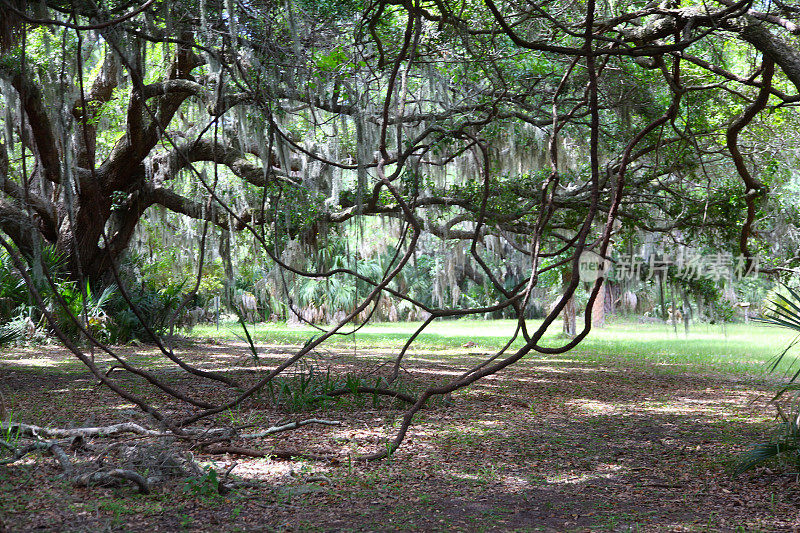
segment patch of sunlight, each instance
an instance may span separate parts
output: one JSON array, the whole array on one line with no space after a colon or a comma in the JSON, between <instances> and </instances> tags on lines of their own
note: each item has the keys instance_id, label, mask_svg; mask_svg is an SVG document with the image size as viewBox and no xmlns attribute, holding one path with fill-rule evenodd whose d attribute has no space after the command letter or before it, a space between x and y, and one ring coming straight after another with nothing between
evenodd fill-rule
<instances>
[{"instance_id":1,"label":"patch of sunlight","mask_svg":"<svg viewBox=\"0 0 800 533\"><path fill-rule=\"evenodd\" d=\"M568 366L563 366L557 369L552 367L531 367L531 370L536 370L544 372L557 373L608 373L613 371L603 367Z\"/></svg>"},{"instance_id":2,"label":"patch of sunlight","mask_svg":"<svg viewBox=\"0 0 800 533\"><path fill-rule=\"evenodd\" d=\"M689 404L719 406L719 404L728 404L735 403L738 401L735 399L707 399L685 398L679 398L678 401Z\"/></svg>"},{"instance_id":3,"label":"patch of sunlight","mask_svg":"<svg viewBox=\"0 0 800 533\"><path fill-rule=\"evenodd\" d=\"M614 414L620 412L620 406L595 400L583 399L576 399L565 402L565 405L571 407L576 407L593 414Z\"/></svg>"},{"instance_id":4,"label":"patch of sunlight","mask_svg":"<svg viewBox=\"0 0 800 533\"><path fill-rule=\"evenodd\" d=\"M208 353L203 354L204 357L209 356L215 358L226 359L230 360L235 359L242 357L242 353L232 352L212 352ZM263 354L259 353L259 357Z\"/></svg>"},{"instance_id":5,"label":"patch of sunlight","mask_svg":"<svg viewBox=\"0 0 800 533\"><path fill-rule=\"evenodd\" d=\"M234 476L247 480L255 480L277 482L286 482L294 479L293 476L297 470L301 468L304 463L297 461L273 461L268 458L239 461L232 472ZM234 464L233 461L223 460L225 461L214 461L206 463L219 471L226 471Z\"/></svg>"},{"instance_id":6,"label":"patch of sunlight","mask_svg":"<svg viewBox=\"0 0 800 533\"><path fill-rule=\"evenodd\" d=\"M203 357L226 358L245 357L241 354L231 354L228 352L207 352L203 354Z\"/></svg>"},{"instance_id":7,"label":"patch of sunlight","mask_svg":"<svg viewBox=\"0 0 800 533\"><path fill-rule=\"evenodd\" d=\"M38 465L39 460L32 454L28 454L27 456L19 460L14 462L14 466L21 466L26 465L24 466Z\"/></svg>"},{"instance_id":8,"label":"patch of sunlight","mask_svg":"<svg viewBox=\"0 0 800 533\"><path fill-rule=\"evenodd\" d=\"M448 362L448 359L439 357L435 358L429 358L417 356L410 356L406 358L410 361L422 363L440 364L444 364Z\"/></svg>"},{"instance_id":9,"label":"patch of sunlight","mask_svg":"<svg viewBox=\"0 0 800 533\"><path fill-rule=\"evenodd\" d=\"M581 365L585 365L586 361L578 359L564 358L558 357L557 359L553 358L525 358L524 361L529 362L535 362L546 363L551 365L558 364L559 366L563 365L567 363L572 363Z\"/></svg>"},{"instance_id":10,"label":"patch of sunlight","mask_svg":"<svg viewBox=\"0 0 800 533\"><path fill-rule=\"evenodd\" d=\"M551 384L558 383L558 381L554 379L536 378L513 377L515 378L508 378L504 381L509 381L519 383L530 383L547 384Z\"/></svg>"},{"instance_id":11,"label":"patch of sunlight","mask_svg":"<svg viewBox=\"0 0 800 533\"><path fill-rule=\"evenodd\" d=\"M132 409L136 409L137 407L133 404L127 403L129 404L122 404L115 406L105 406L108 408L119 410Z\"/></svg>"},{"instance_id":12,"label":"patch of sunlight","mask_svg":"<svg viewBox=\"0 0 800 533\"><path fill-rule=\"evenodd\" d=\"M527 368L534 371L560 374L569 372L567 369L555 368L548 366L532 366Z\"/></svg>"},{"instance_id":13,"label":"patch of sunlight","mask_svg":"<svg viewBox=\"0 0 800 533\"><path fill-rule=\"evenodd\" d=\"M472 474L464 472L458 472L452 471L448 473L451 477L461 480L476 482L484 481L483 476L476 474Z\"/></svg>"},{"instance_id":14,"label":"patch of sunlight","mask_svg":"<svg viewBox=\"0 0 800 533\"><path fill-rule=\"evenodd\" d=\"M685 399L675 399L672 403L651 405L643 405L638 407L638 410L654 413L669 414L709 414L709 411L714 411L715 418L735 416L725 413L717 413L715 409L710 409L701 405L688 405L685 403L675 403L678 402L685 402ZM718 402L706 402L714 406L716 403L718 408Z\"/></svg>"},{"instance_id":15,"label":"patch of sunlight","mask_svg":"<svg viewBox=\"0 0 800 533\"><path fill-rule=\"evenodd\" d=\"M575 471L569 471L545 476L546 483L573 484L585 483L593 480L602 479L611 479L619 475L623 468L620 464L599 464L592 472L583 472L579 473Z\"/></svg>"},{"instance_id":16,"label":"patch of sunlight","mask_svg":"<svg viewBox=\"0 0 800 533\"><path fill-rule=\"evenodd\" d=\"M14 360L12 359L3 361L5 362L3 363L23 366L44 367L53 367L58 366L59 363L56 362L51 359L42 359L24 358Z\"/></svg>"},{"instance_id":17,"label":"patch of sunlight","mask_svg":"<svg viewBox=\"0 0 800 533\"><path fill-rule=\"evenodd\" d=\"M442 370L420 369L415 369L415 373L428 374L438 375L453 376L459 376L463 374L463 371L452 371Z\"/></svg>"},{"instance_id":18,"label":"patch of sunlight","mask_svg":"<svg viewBox=\"0 0 800 533\"><path fill-rule=\"evenodd\" d=\"M529 486L531 485L530 479L523 477L511 475L503 475L501 481L502 484L512 489L517 489Z\"/></svg>"}]
</instances>

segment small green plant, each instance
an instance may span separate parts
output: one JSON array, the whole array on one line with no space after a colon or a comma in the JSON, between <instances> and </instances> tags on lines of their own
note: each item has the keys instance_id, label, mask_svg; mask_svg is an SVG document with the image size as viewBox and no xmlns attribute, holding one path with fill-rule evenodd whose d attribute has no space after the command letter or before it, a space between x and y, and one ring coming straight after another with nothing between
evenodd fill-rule
<instances>
[{"instance_id":1,"label":"small green plant","mask_svg":"<svg viewBox=\"0 0 800 533\"><path fill-rule=\"evenodd\" d=\"M236 333L234 333L239 339L246 342L253 358L254 363L258 368L260 365L260 360L257 348L251 335L246 322L245 317L235 306L233 309L243 330L245 336L244 338Z\"/></svg>"},{"instance_id":2,"label":"small green plant","mask_svg":"<svg viewBox=\"0 0 800 533\"><path fill-rule=\"evenodd\" d=\"M19 438L19 432L15 430L12 426L13 416L13 411L8 413L8 424L0 435L2 441L5 445L2 447L12 450L16 449Z\"/></svg>"},{"instance_id":3,"label":"small green plant","mask_svg":"<svg viewBox=\"0 0 800 533\"><path fill-rule=\"evenodd\" d=\"M184 493L193 495L199 497L210 498L219 496L219 481L217 472L213 468L206 466L204 475L195 477L191 477L186 480L183 489Z\"/></svg>"},{"instance_id":4,"label":"small green plant","mask_svg":"<svg viewBox=\"0 0 800 533\"><path fill-rule=\"evenodd\" d=\"M318 407L320 400L324 402L332 398L326 397L327 393L341 385L332 377L329 369L324 372L320 371L314 364L301 360L295 367L293 372L284 378L278 379L268 384L266 390L268 396L273 403L282 407L288 411L293 412L302 411Z\"/></svg>"}]
</instances>

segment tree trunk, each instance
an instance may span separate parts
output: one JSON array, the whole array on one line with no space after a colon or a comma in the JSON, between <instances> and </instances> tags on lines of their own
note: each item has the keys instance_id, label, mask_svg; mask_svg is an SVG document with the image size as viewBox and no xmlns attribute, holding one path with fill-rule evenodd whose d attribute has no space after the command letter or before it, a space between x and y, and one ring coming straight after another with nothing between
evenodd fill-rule
<instances>
[{"instance_id":1,"label":"tree trunk","mask_svg":"<svg viewBox=\"0 0 800 533\"><path fill-rule=\"evenodd\" d=\"M689 334L689 322L691 317L693 317L693 311L687 294L685 289L682 289L681 292L683 303L683 318L686 336Z\"/></svg>"},{"instance_id":2,"label":"tree trunk","mask_svg":"<svg viewBox=\"0 0 800 533\"><path fill-rule=\"evenodd\" d=\"M567 302L562 312L563 320L563 333L568 336L573 337L576 335L576 312L574 299L573 295ZM571 269L566 269L562 271L562 287L565 288L571 283L573 273Z\"/></svg>"},{"instance_id":3,"label":"tree trunk","mask_svg":"<svg viewBox=\"0 0 800 533\"><path fill-rule=\"evenodd\" d=\"M593 303L591 313L592 311L592 327L603 327L605 320L605 305L607 284L604 281L598 292L597 297Z\"/></svg>"},{"instance_id":4,"label":"tree trunk","mask_svg":"<svg viewBox=\"0 0 800 533\"><path fill-rule=\"evenodd\" d=\"M672 302L670 315L670 319L673 325L674 331L677 336L677 310L675 292L675 284L670 282L670 286Z\"/></svg>"}]
</instances>

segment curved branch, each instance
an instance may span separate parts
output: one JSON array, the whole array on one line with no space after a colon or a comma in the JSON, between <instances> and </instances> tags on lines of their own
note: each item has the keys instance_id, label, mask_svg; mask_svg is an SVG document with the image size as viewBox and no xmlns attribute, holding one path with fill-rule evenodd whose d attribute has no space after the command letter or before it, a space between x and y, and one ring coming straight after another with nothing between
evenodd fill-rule
<instances>
[{"instance_id":1,"label":"curved branch","mask_svg":"<svg viewBox=\"0 0 800 533\"><path fill-rule=\"evenodd\" d=\"M747 270L751 267L751 254L748 247L748 240L752 233L752 226L755 221L756 209L756 198L764 192L764 185L751 174L738 147L738 135L755 117L762 110L766 107L770 94L770 90L775 64L769 56L765 55L764 60L763 84L756 99L728 129L726 133L726 139L727 145L738 173L746 187L745 196L747 207L747 217L740 234L739 245L741 253L747 258Z\"/></svg>"},{"instance_id":2,"label":"curved branch","mask_svg":"<svg viewBox=\"0 0 800 533\"><path fill-rule=\"evenodd\" d=\"M252 185L263 187L268 183L267 174L262 166L249 161L244 153L229 144L224 144L213 139L200 138L154 158L154 170L161 180L171 179L177 172L195 162L213 162L227 166L232 172ZM287 177L279 175L274 169L270 169L269 174L272 179L296 186L300 185ZM284 173L288 171L284 168Z\"/></svg>"},{"instance_id":3,"label":"curved branch","mask_svg":"<svg viewBox=\"0 0 800 533\"><path fill-rule=\"evenodd\" d=\"M54 19L39 19L30 17L23 11L18 10L6 0L2 0L2 4L19 18L26 22L38 25L58 26L76 30L98 30L108 28L119 24L132 18L148 9L156 0L148 0L141 6L126 14L114 19L87 25L78 25ZM98 13L84 14L93 17Z\"/></svg>"},{"instance_id":4,"label":"curved branch","mask_svg":"<svg viewBox=\"0 0 800 533\"><path fill-rule=\"evenodd\" d=\"M35 229L31 223L27 213L20 209L0 199L0 230L7 234L18 247L23 254L29 257L33 255Z\"/></svg>"},{"instance_id":5,"label":"curved branch","mask_svg":"<svg viewBox=\"0 0 800 533\"><path fill-rule=\"evenodd\" d=\"M207 209L207 203L195 201L180 195L169 189L162 187L154 187L146 191L145 195L150 203L155 203L163 206L172 211L200 220L208 220L220 228L228 230L234 229L240 231L243 227L242 223L233 228L230 228L228 218L224 212L219 209ZM238 216L242 221L249 222L252 217L247 213Z\"/></svg>"}]
</instances>

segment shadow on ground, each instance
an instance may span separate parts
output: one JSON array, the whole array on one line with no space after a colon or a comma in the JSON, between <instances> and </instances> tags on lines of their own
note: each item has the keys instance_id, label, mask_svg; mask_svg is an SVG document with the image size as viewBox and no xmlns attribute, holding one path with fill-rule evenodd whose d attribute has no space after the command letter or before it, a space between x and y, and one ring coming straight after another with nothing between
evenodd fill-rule
<instances>
[{"instance_id":1,"label":"shadow on ground","mask_svg":"<svg viewBox=\"0 0 800 533\"><path fill-rule=\"evenodd\" d=\"M402 448L391 460L369 465L352 462L347 458L379 447L395 430L402 412L389 402L377 405L368 397L327 406L323 413L287 412L261 397L224 416L238 424L268 425L286 417L322 416L343 421L343 427L319 427L246 444L259 449L290 448L337 454L339 464L205 455L191 443L178 443L221 471L228 469L251 485L225 497L206 493L188 482L179 482L148 496L137 495L129 488L75 488L61 482L52 457L36 455L12 466L0 466L0 531L49 530L53 531L298 530L352 531L431 530L632 531L787 531L799 525L800 494L795 476L777 465L732 480L725 469L747 443L758 440L771 423L772 413L749 403L767 390L765 383L733 377L690 375L661 368L606 366L563 357L550 360L530 360L453 396L453 405L437 403L419 415ZM16 420L62 426L147 419L104 388L59 349L0 357L1 388ZM258 377L242 344L188 345L185 355L196 365L228 370L245 381ZM452 359L428 350L408 359L406 379L410 390L425 380L442 381L482 357L481 353ZM152 350L129 354L155 368L155 373L185 391L218 400L231 396L216 385L187 378L155 360ZM338 375L377 368L378 358L331 351L316 355L315 364ZM161 405L167 399L149 390L140 379L120 373L118 381ZM265 369L282 357L285 347L265 347L259 364ZM189 407L175 407L175 412L191 412Z\"/></svg>"}]
</instances>

